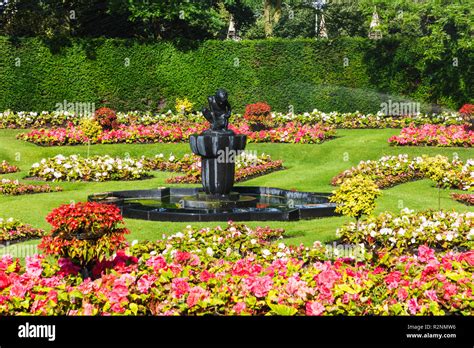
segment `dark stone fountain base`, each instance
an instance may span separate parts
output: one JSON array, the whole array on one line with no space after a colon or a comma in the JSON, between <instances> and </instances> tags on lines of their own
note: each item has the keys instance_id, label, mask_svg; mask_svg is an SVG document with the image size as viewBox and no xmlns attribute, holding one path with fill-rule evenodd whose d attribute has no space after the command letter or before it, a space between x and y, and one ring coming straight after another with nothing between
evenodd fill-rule
<instances>
[{"instance_id":1,"label":"dark stone fountain base","mask_svg":"<svg viewBox=\"0 0 474 348\"><path fill-rule=\"evenodd\" d=\"M205 194L201 188L162 188L150 190L117 191L91 195L88 199L92 201L114 204L120 208L124 217L129 218L158 221L174 221L178 222L201 221L294 221L302 219L310 219L338 215L334 212L335 204L329 202L329 193L319 193L290 191L276 188L260 187L233 187L232 192L225 196L214 196Z\"/></svg>"}]
</instances>

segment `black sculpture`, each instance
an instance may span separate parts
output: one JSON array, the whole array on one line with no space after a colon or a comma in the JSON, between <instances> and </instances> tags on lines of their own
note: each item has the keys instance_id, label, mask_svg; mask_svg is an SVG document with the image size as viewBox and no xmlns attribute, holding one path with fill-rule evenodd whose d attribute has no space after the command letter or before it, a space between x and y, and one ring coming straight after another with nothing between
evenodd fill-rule
<instances>
[{"instance_id":1,"label":"black sculpture","mask_svg":"<svg viewBox=\"0 0 474 348\"><path fill-rule=\"evenodd\" d=\"M236 135L233 131L228 129L228 121L231 115L231 107L228 101L228 95L225 90L219 89L214 96L208 97L209 105L209 109L204 108L203 113L205 117L211 124L211 128L198 135L190 135L190 145L193 152L202 157L201 168L202 183L205 194L216 197L230 196L234 182L235 166L235 157L246 148L246 135ZM232 194L232 201L239 198ZM233 156L222 156L229 153L233 153Z\"/></svg>"},{"instance_id":2,"label":"black sculpture","mask_svg":"<svg viewBox=\"0 0 474 348\"><path fill-rule=\"evenodd\" d=\"M202 188L186 188L166 187L149 190L136 190L108 192L89 196L89 201L94 201L118 205L124 217L161 221L233 221L274 220L289 221L335 215L335 204L329 202L329 194L291 191L276 188L239 186L234 188L235 158L246 147L246 135L236 134L228 128L228 121L231 115L231 107L227 99L227 91L219 89L214 96L208 97L209 109L203 109L204 116L211 124L211 128L200 134L190 135L190 145L193 152L202 157L201 166Z\"/></svg>"},{"instance_id":3,"label":"black sculpture","mask_svg":"<svg viewBox=\"0 0 474 348\"><path fill-rule=\"evenodd\" d=\"M219 89L214 96L208 96L209 109L203 108L202 112L205 117L211 124L211 130L215 132L224 132L228 131L228 120L231 115L231 107L228 101L228 93L223 89Z\"/></svg>"}]
</instances>

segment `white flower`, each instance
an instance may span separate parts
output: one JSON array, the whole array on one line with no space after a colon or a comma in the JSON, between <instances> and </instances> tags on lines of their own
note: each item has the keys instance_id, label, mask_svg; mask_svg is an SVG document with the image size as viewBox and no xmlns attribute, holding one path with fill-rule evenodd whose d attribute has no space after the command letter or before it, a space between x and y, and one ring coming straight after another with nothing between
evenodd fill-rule
<instances>
[{"instance_id":1,"label":"white flower","mask_svg":"<svg viewBox=\"0 0 474 348\"><path fill-rule=\"evenodd\" d=\"M371 237L375 237L376 235L376 231L371 231L370 234Z\"/></svg>"},{"instance_id":2,"label":"white flower","mask_svg":"<svg viewBox=\"0 0 474 348\"><path fill-rule=\"evenodd\" d=\"M402 228L400 228L398 232L398 233L400 236L404 236L405 232L406 231Z\"/></svg>"},{"instance_id":3,"label":"white flower","mask_svg":"<svg viewBox=\"0 0 474 348\"><path fill-rule=\"evenodd\" d=\"M263 249L262 252L263 257L266 257L272 254L271 253L268 249Z\"/></svg>"},{"instance_id":4,"label":"white flower","mask_svg":"<svg viewBox=\"0 0 474 348\"><path fill-rule=\"evenodd\" d=\"M442 240L442 238L441 234L436 234L436 236L435 236L438 241Z\"/></svg>"},{"instance_id":5,"label":"white flower","mask_svg":"<svg viewBox=\"0 0 474 348\"><path fill-rule=\"evenodd\" d=\"M210 247L209 246L206 250L206 254L212 257L214 254L214 252L212 248Z\"/></svg>"},{"instance_id":6,"label":"white flower","mask_svg":"<svg viewBox=\"0 0 474 348\"><path fill-rule=\"evenodd\" d=\"M250 241L252 245L254 245L258 242L257 241L256 239L251 239L251 241Z\"/></svg>"},{"instance_id":7,"label":"white flower","mask_svg":"<svg viewBox=\"0 0 474 348\"><path fill-rule=\"evenodd\" d=\"M278 246L279 249L284 249L285 248L285 244L283 243L279 243Z\"/></svg>"},{"instance_id":8,"label":"white flower","mask_svg":"<svg viewBox=\"0 0 474 348\"><path fill-rule=\"evenodd\" d=\"M446 236L446 240L448 241L452 241L453 239L453 235L450 233L449 232Z\"/></svg>"},{"instance_id":9,"label":"white flower","mask_svg":"<svg viewBox=\"0 0 474 348\"><path fill-rule=\"evenodd\" d=\"M137 244L138 242L138 240L133 240L131 244L131 246L133 246Z\"/></svg>"}]
</instances>

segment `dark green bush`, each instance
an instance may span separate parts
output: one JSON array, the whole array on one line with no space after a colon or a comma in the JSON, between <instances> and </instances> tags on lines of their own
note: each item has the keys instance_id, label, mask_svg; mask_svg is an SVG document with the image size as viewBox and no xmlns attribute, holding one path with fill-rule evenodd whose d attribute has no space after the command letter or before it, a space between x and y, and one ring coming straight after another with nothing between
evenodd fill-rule
<instances>
[{"instance_id":1,"label":"dark green bush","mask_svg":"<svg viewBox=\"0 0 474 348\"><path fill-rule=\"evenodd\" d=\"M430 74L438 66L421 63L417 43L393 39L376 41L360 38L346 38L333 41L308 39L285 40L281 39L234 42L230 41L207 41L192 49L180 49L167 42L144 42L114 39L82 39L53 50L39 39L16 39L0 37L0 110L55 110L57 103L70 102L95 103L95 107L107 106L119 111L138 110L157 110L172 108L177 97L186 97L199 108L206 102L206 97L222 86L229 91L230 100L236 111L243 112L246 104L265 101L276 111L285 111L293 108L294 112L309 111L315 108L325 111L347 111L378 112L381 102L391 99L395 101L403 99L429 104L436 102L454 108L470 100L472 88L469 82L471 68L453 74L446 65L437 72L435 84ZM472 52L459 52L465 67L472 66ZM348 58L348 66L344 66L344 58Z\"/></svg>"}]
</instances>

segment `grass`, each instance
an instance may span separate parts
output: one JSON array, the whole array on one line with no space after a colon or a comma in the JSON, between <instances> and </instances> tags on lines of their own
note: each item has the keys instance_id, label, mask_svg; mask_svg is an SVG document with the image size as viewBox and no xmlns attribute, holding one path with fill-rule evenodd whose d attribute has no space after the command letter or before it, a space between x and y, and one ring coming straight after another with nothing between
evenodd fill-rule
<instances>
[{"instance_id":1,"label":"grass","mask_svg":"<svg viewBox=\"0 0 474 348\"><path fill-rule=\"evenodd\" d=\"M335 188L330 185L331 178L340 172L357 164L362 160L377 159L384 155L391 155L406 153L412 156L425 154L430 155L442 154L451 158L455 155L464 160L472 156L472 149L458 148L412 147L390 147L386 139L400 132L395 129L367 130L338 130L336 139L318 145L310 144L248 144L247 149L270 154L273 159L282 159L287 169L241 183L239 185L276 187L306 191L329 192ZM32 164L46 157L50 157L60 154L102 155L139 157L143 155L152 156L159 153L180 155L191 152L188 144L124 144L58 147L41 147L18 140L14 137L23 130L0 130L0 161L4 159L20 167L22 172L2 176L2 178L21 179L26 176ZM0 196L0 217L13 217L40 228L49 229L44 217L54 208L70 201L85 201L89 194L113 190L144 189L168 185L165 180L171 173L155 172L152 179L129 182L81 183L56 183L63 188L64 192L18 196ZM473 209L451 199L449 190L438 190L429 179L404 184L383 191L382 197L378 199L376 213L386 210L397 212L403 207L419 210L444 208L459 211L468 211ZM265 225L286 230L287 242L293 244L303 243L309 245L318 240L325 242L334 240L336 228L351 220L342 216L321 219L292 222L247 222L249 226ZM179 231L190 223L162 222L152 222L128 219L125 224L133 232L127 237L131 240L155 240L166 234ZM197 227L217 225L223 222L192 224ZM36 245L39 241L29 241L21 245Z\"/></svg>"}]
</instances>

